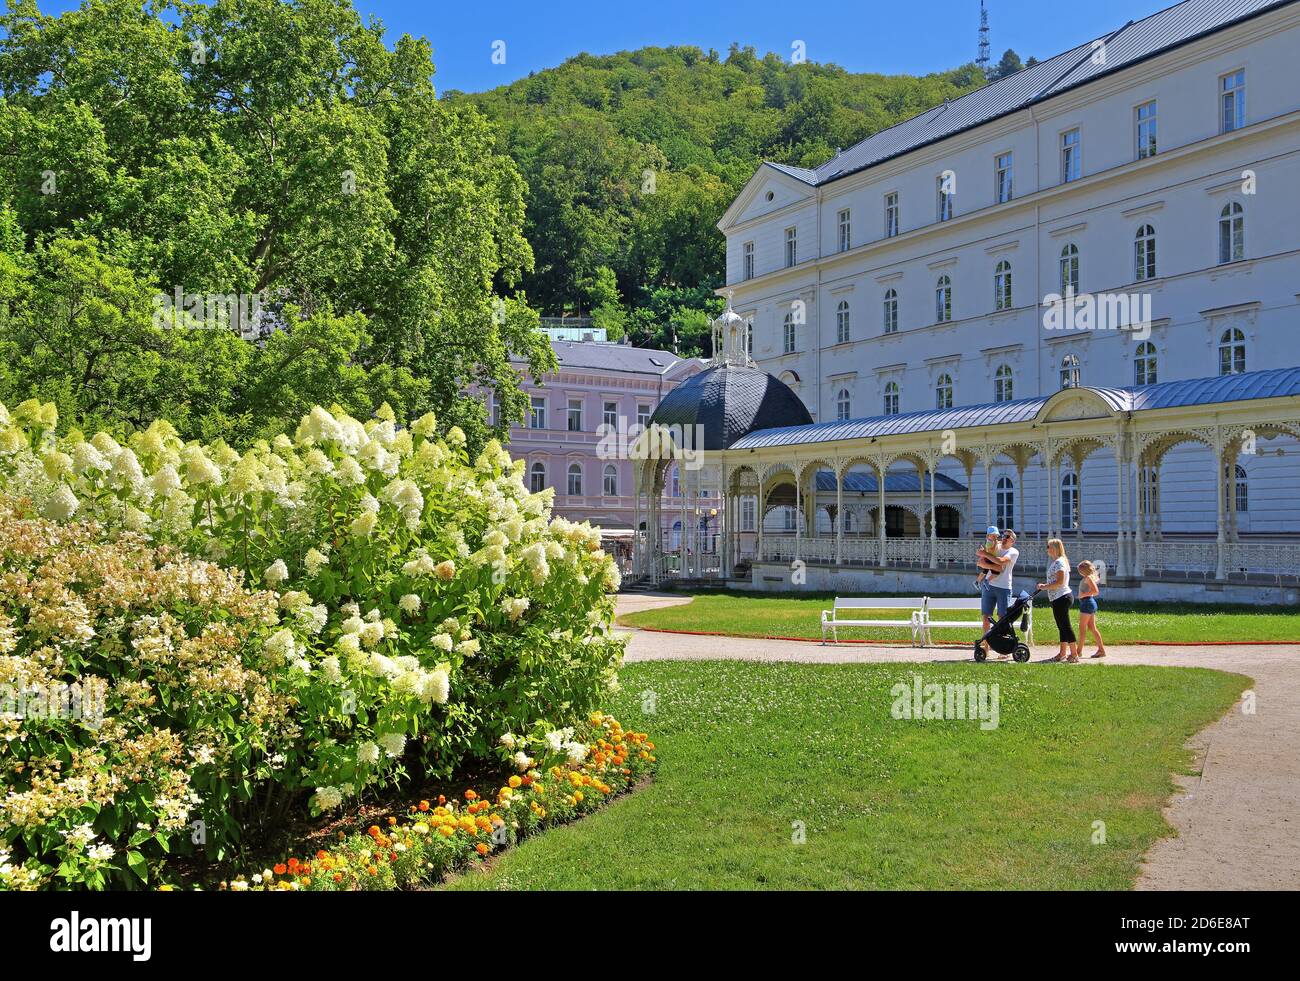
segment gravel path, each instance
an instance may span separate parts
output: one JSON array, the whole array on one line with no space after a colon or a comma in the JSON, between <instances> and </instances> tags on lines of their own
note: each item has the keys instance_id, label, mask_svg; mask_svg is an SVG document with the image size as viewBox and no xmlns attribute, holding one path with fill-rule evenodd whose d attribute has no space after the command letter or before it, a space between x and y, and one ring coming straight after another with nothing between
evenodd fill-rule
<instances>
[{"instance_id":1,"label":"gravel path","mask_svg":"<svg viewBox=\"0 0 1300 981\"><path fill-rule=\"evenodd\" d=\"M1140 890L1197 889L1300 889L1300 645L1257 646L1208 645L1187 647L1111 646L1108 659L1052 667L1063 670L1131 664L1202 667L1241 673L1253 679L1254 713L1242 702L1194 737L1188 744L1196 753L1198 775L1177 778L1181 788L1166 808L1166 818L1179 834L1158 841L1145 858L1136 888ZM969 660L968 650L957 647L918 649L905 646L827 645L805 642L675 634L619 628L630 636L626 661L670 659L738 659L824 663L924 662L938 660ZM661 594L633 594L619 599L619 614L691 602L690 597ZM1035 662L1055 652L1055 648L1038 647Z\"/></svg>"}]
</instances>

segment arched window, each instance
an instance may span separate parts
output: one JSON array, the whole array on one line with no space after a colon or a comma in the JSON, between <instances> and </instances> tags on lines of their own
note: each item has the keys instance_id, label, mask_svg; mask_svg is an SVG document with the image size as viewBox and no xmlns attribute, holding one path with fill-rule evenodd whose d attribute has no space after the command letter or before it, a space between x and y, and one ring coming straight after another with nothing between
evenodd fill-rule
<instances>
[{"instance_id":1,"label":"arched window","mask_svg":"<svg viewBox=\"0 0 1300 981\"><path fill-rule=\"evenodd\" d=\"M847 343L850 339L850 312L848 300L842 300L837 304L836 313L836 320L837 336L836 343L841 344Z\"/></svg>"},{"instance_id":2,"label":"arched window","mask_svg":"<svg viewBox=\"0 0 1300 981\"><path fill-rule=\"evenodd\" d=\"M1014 394L1013 374L1010 365L1003 364L995 371L995 381L994 402L1004 402L1013 400Z\"/></svg>"},{"instance_id":3,"label":"arched window","mask_svg":"<svg viewBox=\"0 0 1300 981\"><path fill-rule=\"evenodd\" d=\"M671 529L669 550L672 551L678 550L681 546L682 538L682 524L681 520L674 521Z\"/></svg>"},{"instance_id":4,"label":"arched window","mask_svg":"<svg viewBox=\"0 0 1300 981\"><path fill-rule=\"evenodd\" d=\"M546 468L544 463L539 461L532 464L530 470L530 489L532 493L539 493L545 489L546 485Z\"/></svg>"},{"instance_id":5,"label":"arched window","mask_svg":"<svg viewBox=\"0 0 1300 981\"><path fill-rule=\"evenodd\" d=\"M1059 263L1060 271L1060 291L1063 296L1078 293L1080 280L1080 253L1078 247L1072 243L1068 243L1062 250Z\"/></svg>"},{"instance_id":6,"label":"arched window","mask_svg":"<svg viewBox=\"0 0 1300 981\"><path fill-rule=\"evenodd\" d=\"M952 317L952 289L950 277L946 274L940 276L936 284L935 294L936 306L936 321L941 323L950 321Z\"/></svg>"},{"instance_id":7,"label":"arched window","mask_svg":"<svg viewBox=\"0 0 1300 981\"><path fill-rule=\"evenodd\" d=\"M795 349L795 328L793 311L785 314L783 322L783 351L787 354L794 353Z\"/></svg>"},{"instance_id":8,"label":"arched window","mask_svg":"<svg viewBox=\"0 0 1300 981\"><path fill-rule=\"evenodd\" d=\"M1060 513L1064 529L1072 530L1077 527L1079 511L1079 484L1077 475L1073 473L1067 473L1061 479L1061 509Z\"/></svg>"},{"instance_id":9,"label":"arched window","mask_svg":"<svg viewBox=\"0 0 1300 981\"><path fill-rule=\"evenodd\" d=\"M836 411L838 420L846 420L851 418L851 397L847 388L840 388L836 395Z\"/></svg>"},{"instance_id":10,"label":"arched window","mask_svg":"<svg viewBox=\"0 0 1300 981\"><path fill-rule=\"evenodd\" d=\"M1225 478L1228 494L1227 499L1236 512L1243 513L1248 512L1248 485L1247 474L1244 468L1239 464L1234 467L1233 480L1227 480L1227 472L1225 467Z\"/></svg>"},{"instance_id":11,"label":"arched window","mask_svg":"<svg viewBox=\"0 0 1300 981\"><path fill-rule=\"evenodd\" d=\"M1069 388L1078 388L1081 384L1081 375L1080 360L1077 354L1071 352L1063 355L1060 365L1060 386L1062 390Z\"/></svg>"},{"instance_id":12,"label":"arched window","mask_svg":"<svg viewBox=\"0 0 1300 981\"><path fill-rule=\"evenodd\" d=\"M1014 515L1015 501L1015 495L1013 482L1009 477L1004 476L997 479L995 492L996 522L999 528L1006 528L1013 527L1015 523Z\"/></svg>"},{"instance_id":13,"label":"arched window","mask_svg":"<svg viewBox=\"0 0 1300 981\"><path fill-rule=\"evenodd\" d=\"M1240 202L1231 202L1222 209L1219 220L1219 251L1218 262L1222 264L1244 260L1244 210Z\"/></svg>"},{"instance_id":14,"label":"arched window","mask_svg":"<svg viewBox=\"0 0 1300 981\"><path fill-rule=\"evenodd\" d=\"M1142 342L1136 347L1134 366L1134 385L1139 386L1151 385L1157 383L1157 353L1155 345L1150 342Z\"/></svg>"},{"instance_id":15,"label":"arched window","mask_svg":"<svg viewBox=\"0 0 1300 981\"><path fill-rule=\"evenodd\" d=\"M1246 350L1244 333L1239 328L1230 328L1222 332L1219 342L1219 375L1237 374L1246 372Z\"/></svg>"},{"instance_id":16,"label":"arched window","mask_svg":"<svg viewBox=\"0 0 1300 981\"><path fill-rule=\"evenodd\" d=\"M883 302L883 332L887 334L898 332L898 296L896 290L890 288L885 292Z\"/></svg>"},{"instance_id":17,"label":"arched window","mask_svg":"<svg viewBox=\"0 0 1300 981\"><path fill-rule=\"evenodd\" d=\"M604 467L603 474L603 492L605 496L614 497L618 497L618 474L616 466L612 464L608 464Z\"/></svg>"},{"instance_id":18,"label":"arched window","mask_svg":"<svg viewBox=\"0 0 1300 981\"><path fill-rule=\"evenodd\" d=\"M883 411L885 415L899 414L899 397L900 391L898 383L891 381L886 384L884 389L883 404Z\"/></svg>"},{"instance_id":19,"label":"arched window","mask_svg":"<svg viewBox=\"0 0 1300 981\"><path fill-rule=\"evenodd\" d=\"M583 495L582 480L582 469L580 464L574 463L569 466L567 473L567 493L570 495Z\"/></svg>"},{"instance_id":20,"label":"arched window","mask_svg":"<svg viewBox=\"0 0 1300 981\"><path fill-rule=\"evenodd\" d=\"M953 382L950 374L944 373L939 376L936 383L936 409L950 409L953 405Z\"/></svg>"},{"instance_id":21,"label":"arched window","mask_svg":"<svg viewBox=\"0 0 1300 981\"><path fill-rule=\"evenodd\" d=\"M1000 260L995 268L994 285L994 292L995 310L1003 310L1012 308L1012 282L1011 263L1006 260Z\"/></svg>"},{"instance_id":22,"label":"arched window","mask_svg":"<svg viewBox=\"0 0 1300 981\"><path fill-rule=\"evenodd\" d=\"M1156 278L1156 242L1154 226L1145 223L1137 231L1134 247L1135 271L1135 280L1140 281Z\"/></svg>"}]
</instances>

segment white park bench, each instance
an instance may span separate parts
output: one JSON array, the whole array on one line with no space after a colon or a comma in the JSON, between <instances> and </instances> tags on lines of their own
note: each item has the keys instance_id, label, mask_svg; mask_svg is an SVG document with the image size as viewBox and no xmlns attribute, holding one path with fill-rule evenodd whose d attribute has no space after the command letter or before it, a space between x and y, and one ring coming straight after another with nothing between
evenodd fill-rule
<instances>
[{"instance_id":1,"label":"white park bench","mask_svg":"<svg viewBox=\"0 0 1300 981\"><path fill-rule=\"evenodd\" d=\"M836 597L832 609L821 612L822 645L825 643L828 627L834 643L838 643L837 627L907 627L911 632L913 646L917 644L925 601L923 597L907 598L854 598ZM909 611L908 619L886 619L866 616L871 611Z\"/></svg>"},{"instance_id":2,"label":"white park bench","mask_svg":"<svg viewBox=\"0 0 1300 981\"><path fill-rule=\"evenodd\" d=\"M926 597L921 616L920 642L922 646L928 646L932 643L931 630L938 628L969 629L974 628L983 633L983 622L981 618L981 598L934 598ZM930 615L932 611L948 611L973 612L976 616L971 620L958 620L932 619ZM1025 608L1028 619L1025 634L1025 643L1032 645L1033 641L1032 626L1032 603ZM991 619L997 619L996 611Z\"/></svg>"}]
</instances>

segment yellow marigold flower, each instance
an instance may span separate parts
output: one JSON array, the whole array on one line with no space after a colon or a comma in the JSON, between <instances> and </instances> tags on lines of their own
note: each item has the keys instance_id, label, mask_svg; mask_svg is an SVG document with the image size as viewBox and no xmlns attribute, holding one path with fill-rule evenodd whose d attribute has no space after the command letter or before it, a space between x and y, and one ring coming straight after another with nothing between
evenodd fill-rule
<instances>
[{"instance_id":1,"label":"yellow marigold flower","mask_svg":"<svg viewBox=\"0 0 1300 981\"><path fill-rule=\"evenodd\" d=\"M511 775L507 781L510 788L517 788L521 785L522 781L520 777L516 775Z\"/></svg>"}]
</instances>

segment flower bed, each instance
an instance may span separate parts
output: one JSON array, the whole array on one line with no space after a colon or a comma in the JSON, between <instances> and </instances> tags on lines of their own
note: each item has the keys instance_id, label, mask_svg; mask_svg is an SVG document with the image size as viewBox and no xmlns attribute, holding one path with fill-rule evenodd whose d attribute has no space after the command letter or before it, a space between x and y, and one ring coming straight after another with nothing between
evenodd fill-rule
<instances>
[{"instance_id":1,"label":"flower bed","mask_svg":"<svg viewBox=\"0 0 1300 981\"><path fill-rule=\"evenodd\" d=\"M176 852L224 862L302 811L319 816L375 789L448 778L472 762L494 759L506 733L551 734L584 721L615 688L624 643L609 630L619 576L592 526L550 517L551 493L531 494L522 481L522 467L493 442L471 462L458 429L439 437L432 415L401 428L384 407L366 423L317 407L296 430L240 452L224 444L185 443L161 420L121 442L109 434L56 436L56 408L30 400L0 418L0 695L64 686L102 692L103 725L63 713L0 712L0 886L69 885L96 888L152 884Z\"/></svg>"},{"instance_id":2,"label":"flower bed","mask_svg":"<svg viewBox=\"0 0 1300 981\"><path fill-rule=\"evenodd\" d=\"M467 790L463 802L439 797L435 801L422 800L400 816L390 816L361 833L340 834L338 843L304 858L289 857L267 869L220 883L220 888L233 891L272 890L294 891L391 890L436 884L451 872L466 868L536 831L586 815L650 775L657 765L653 743L645 733L625 731L612 716L594 713L578 733L588 751L583 761L574 763L566 754L562 761L536 767L537 760L524 756L525 767L489 797ZM546 755L547 747L544 735L536 749ZM572 739L573 733L555 732L546 735ZM509 748L528 744L520 739L509 741Z\"/></svg>"}]
</instances>

